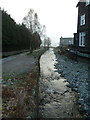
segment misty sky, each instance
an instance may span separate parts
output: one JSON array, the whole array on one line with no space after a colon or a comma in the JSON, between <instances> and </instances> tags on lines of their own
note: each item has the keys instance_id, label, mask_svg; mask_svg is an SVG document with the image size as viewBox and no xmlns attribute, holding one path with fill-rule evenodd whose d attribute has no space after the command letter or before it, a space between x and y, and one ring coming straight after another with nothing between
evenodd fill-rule
<instances>
[{"instance_id":1,"label":"misty sky","mask_svg":"<svg viewBox=\"0 0 90 120\"><path fill-rule=\"evenodd\" d=\"M59 40L61 36L66 37L73 37L73 32L74 34L77 30L77 10L76 6L79 0L0 0L0 7L7 11L7 13L11 15L11 16L17 23L21 23L23 18L28 12L30 8L33 8L36 13L37 13L40 20L40 22L42 25L46 25L47 35L47 36L51 38L52 42L53 45L57 45L59 44Z\"/></svg>"}]
</instances>

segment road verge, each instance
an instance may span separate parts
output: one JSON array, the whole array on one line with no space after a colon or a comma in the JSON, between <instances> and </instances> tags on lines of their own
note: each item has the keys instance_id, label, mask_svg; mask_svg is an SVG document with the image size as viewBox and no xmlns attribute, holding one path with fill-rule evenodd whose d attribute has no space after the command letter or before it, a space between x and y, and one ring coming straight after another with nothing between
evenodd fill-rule
<instances>
[{"instance_id":1,"label":"road verge","mask_svg":"<svg viewBox=\"0 0 90 120\"><path fill-rule=\"evenodd\" d=\"M11 74L6 76L3 76L2 91L2 101L3 99L2 106L2 118L7 118L5 119L12 118L37 118L38 112L37 113L38 109L38 82L40 71L40 63L39 65L40 56L48 49L40 49L38 50L33 52L32 54L28 54L29 56L33 56L35 58L36 62L34 66L33 67L32 71L29 71L25 73L16 75L15 74Z\"/></svg>"}]
</instances>

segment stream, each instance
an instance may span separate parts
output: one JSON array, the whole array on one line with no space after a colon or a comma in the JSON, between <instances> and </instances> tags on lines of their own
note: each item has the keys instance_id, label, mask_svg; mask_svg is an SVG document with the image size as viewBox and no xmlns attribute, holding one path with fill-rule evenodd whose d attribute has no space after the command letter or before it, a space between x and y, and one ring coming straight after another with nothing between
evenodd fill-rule
<instances>
[{"instance_id":1,"label":"stream","mask_svg":"<svg viewBox=\"0 0 90 120\"><path fill-rule=\"evenodd\" d=\"M41 56L40 61L40 71L39 88L39 118L80 118L82 117L79 111L77 101L76 103L77 94L68 87L67 88L68 82L67 83L64 77L63 77L58 73L56 68L55 67L56 62L57 64L57 60L55 55L53 49L50 49L47 51Z\"/></svg>"}]
</instances>

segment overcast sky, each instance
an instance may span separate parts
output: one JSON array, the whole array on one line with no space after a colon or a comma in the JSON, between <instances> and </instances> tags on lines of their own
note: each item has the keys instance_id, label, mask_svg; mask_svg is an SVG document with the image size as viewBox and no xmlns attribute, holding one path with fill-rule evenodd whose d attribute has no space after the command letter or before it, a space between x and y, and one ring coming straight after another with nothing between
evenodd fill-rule
<instances>
[{"instance_id":1,"label":"overcast sky","mask_svg":"<svg viewBox=\"0 0 90 120\"><path fill-rule=\"evenodd\" d=\"M74 34L77 30L77 10L76 6L79 0L0 0L0 7L7 11L7 13L11 15L11 16L17 23L21 23L23 18L28 12L30 8L33 8L36 13L37 13L40 20L40 22L42 25L46 25L47 35L47 36L51 38L52 42L52 44L57 45L59 44L59 40L61 36L64 37L73 37L73 32Z\"/></svg>"}]
</instances>

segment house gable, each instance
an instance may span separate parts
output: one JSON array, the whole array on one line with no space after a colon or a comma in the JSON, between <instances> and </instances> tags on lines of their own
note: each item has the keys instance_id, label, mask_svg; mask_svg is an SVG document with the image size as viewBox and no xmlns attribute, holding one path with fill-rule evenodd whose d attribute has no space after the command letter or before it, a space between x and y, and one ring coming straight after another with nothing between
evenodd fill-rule
<instances>
[{"instance_id":1,"label":"house gable","mask_svg":"<svg viewBox=\"0 0 90 120\"><path fill-rule=\"evenodd\" d=\"M81 51L85 51L90 52L90 4L87 5L85 1L86 0L81 1L83 0L80 0L77 5L76 7L78 7L78 18L77 29L77 33L74 34L74 44L77 48L77 49Z\"/></svg>"}]
</instances>

